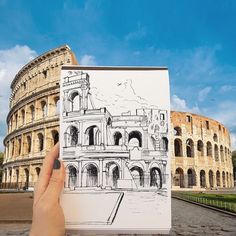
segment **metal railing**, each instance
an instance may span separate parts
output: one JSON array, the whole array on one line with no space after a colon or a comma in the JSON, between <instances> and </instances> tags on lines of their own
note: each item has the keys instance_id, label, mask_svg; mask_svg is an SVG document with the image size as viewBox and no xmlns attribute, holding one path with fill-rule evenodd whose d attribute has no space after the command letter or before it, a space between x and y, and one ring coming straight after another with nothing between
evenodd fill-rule
<instances>
[{"instance_id":1,"label":"metal railing","mask_svg":"<svg viewBox=\"0 0 236 236\"><path fill-rule=\"evenodd\" d=\"M193 195L178 193L173 193L172 196L184 199L190 201L196 202L201 204L213 207L227 211L231 212L236 213L236 203L232 202L229 202L224 200L212 199L205 197L191 196Z\"/></svg>"}]
</instances>

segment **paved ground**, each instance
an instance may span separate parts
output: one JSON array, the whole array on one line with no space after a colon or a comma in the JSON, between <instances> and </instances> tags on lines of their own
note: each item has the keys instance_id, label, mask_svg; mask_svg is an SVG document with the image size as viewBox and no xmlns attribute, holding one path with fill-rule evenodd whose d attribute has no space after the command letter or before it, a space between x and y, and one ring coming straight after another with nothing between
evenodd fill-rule
<instances>
[{"instance_id":1,"label":"paved ground","mask_svg":"<svg viewBox=\"0 0 236 236\"><path fill-rule=\"evenodd\" d=\"M172 223L173 227L170 235L189 235L187 236L196 235L225 235L234 236L236 231L236 218L204 208L188 203L184 202L180 200L172 199ZM16 216L22 216L23 212L22 208L24 208L25 214L24 212L25 217L21 219L30 219L31 215L31 207L29 207L32 203L32 199L30 194L23 194L21 199L21 196L12 197L11 195L3 196L3 194L0 194L0 221L4 218L5 220L10 217L16 220ZM0 236L11 235L21 235L26 236L29 232L30 224L6 224L0 223ZM4 208L4 201L8 202L8 210L6 213L6 208ZM3 212L5 212L5 216L3 218ZM22 203L24 207L21 206Z\"/></svg>"}]
</instances>

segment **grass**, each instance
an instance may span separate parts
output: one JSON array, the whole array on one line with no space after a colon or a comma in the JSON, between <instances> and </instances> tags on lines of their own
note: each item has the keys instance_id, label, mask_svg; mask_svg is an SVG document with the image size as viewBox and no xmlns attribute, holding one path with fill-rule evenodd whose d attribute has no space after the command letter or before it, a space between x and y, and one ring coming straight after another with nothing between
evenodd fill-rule
<instances>
[{"instance_id":1,"label":"grass","mask_svg":"<svg viewBox=\"0 0 236 236\"><path fill-rule=\"evenodd\" d=\"M219 193L219 194L204 193L200 192L201 193L185 192L176 192L172 195L175 196L186 199L192 201L202 203L202 204L211 206L222 209L228 211L236 213L236 194L223 194Z\"/></svg>"}]
</instances>

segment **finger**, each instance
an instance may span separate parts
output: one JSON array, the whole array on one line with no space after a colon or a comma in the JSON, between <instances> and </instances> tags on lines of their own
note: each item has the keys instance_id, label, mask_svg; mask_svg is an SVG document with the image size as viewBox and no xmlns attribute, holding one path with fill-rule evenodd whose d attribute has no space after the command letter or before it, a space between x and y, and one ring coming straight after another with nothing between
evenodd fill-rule
<instances>
[{"instance_id":1,"label":"finger","mask_svg":"<svg viewBox=\"0 0 236 236\"><path fill-rule=\"evenodd\" d=\"M38 200L40 198L47 188L49 181L51 177L54 161L56 159L59 157L59 143L57 143L47 155L43 161L43 165L40 174L37 186L35 193L34 203L36 203Z\"/></svg>"},{"instance_id":2,"label":"finger","mask_svg":"<svg viewBox=\"0 0 236 236\"><path fill-rule=\"evenodd\" d=\"M60 195L61 192L63 188L65 176L65 170L63 162L58 160L55 160L51 177L47 188L44 195L44 198L48 199L49 197L50 201L54 201L58 202Z\"/></svg>"}]
</instances>

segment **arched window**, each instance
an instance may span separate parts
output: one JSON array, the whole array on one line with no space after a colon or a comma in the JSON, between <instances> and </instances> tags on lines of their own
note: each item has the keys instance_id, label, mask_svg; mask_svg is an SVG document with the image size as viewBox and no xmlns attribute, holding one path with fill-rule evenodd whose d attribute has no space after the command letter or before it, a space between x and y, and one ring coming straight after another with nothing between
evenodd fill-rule
<instances>
[{"instance_id":1,"label":"arched window","mask_svg":"<svg viewBox=\"0 0 236 236\"><path fill-rule=\"evenodd\" d=\"M159 189L163 188L162 187L163 182L162 181L162 177L161 170L159 168L155 167L154 167L150 169L150 185L151 187L155 187Z\"/></svg>"},{"instance_id":2,"label":"arched window","mask_svg":"<svg viewBox=\"0 0 236 236\"><path fill-rule=\"evenodd\" d=\"M168 151L168 139L165 137L163 137L162 140L162 148L164 151Z\"/></svg>"},{"instance_id":3,"label":"arched window","mask_svg":"<svg viewBox=\"0 0 236 236\"><path fill-rule=\"evenodd\" d=\"M135 182L138 187L143 187L144 185L144 173L142 168L138 166L134 166L130 169L131 173L131 174Z\"/></svg>"},{"instance_id":4,"label":"arched window","mask_svg":"<svg viewBox=\"0 0 236 236\"><path fill-rule=\"evenodd\" d=\"M15 126L17 129L18 123L18 114L16 114L15 117Z\"/></svg>"},{"instance_id":5,"label":"arched window","mask_svg":"<svg viewBox=\"0 0 236 236\"><path fill-rule=\"evenodd\" d=\"M179 139L175 139L174 143L174 147L175 155L176 157L180 157L183 156L182 143L183 142Z\"/></svg>"},{"instance_id":6,"label":"arched window","mask_svg":"<svg viewBox=\"0 0 236 236\"><path fill-rule=\"evenodd\" d=\"M55 111L55 115L58 115L60 112L60 102L59 97L55 97L54 100Z\"/></svg>"},{"instance_id":7,"label":"arched window","mask_svg":"<svg viewBox=\"0 0 236 236\"><path fill-rule=\"evenodd\" d=\"M25 123L25 110L23 108L21 111L21 117L22 125L26 124Z\"/></svg>"},{"instance_id":8,"label":"arched window","mask_svg":"<svg viewBox=\"0 0 236 236\"><path fill-rule=\"evenodd\" d=\"M42 151L44 148L44 137L42 133L40 133L39 132L38 137L39 151Z\"/></svg>"},{"instance_id":9,"label":"arched window","mask_svg":"<svg viewBox=\"0 0 236 236\"><path fill-rule=\"evenodd\" d=\"M212 158L212 146L211 142L208 141L207 144L207 156L211 156Z\"/></svg>"},{"instance_id":10,"label":"arched window","mask_svg":"<svg viewBox=\"0 0 236 236\"><path fill-rule=\"evenodd\" d=\"M68 167L69 173L68 186L69 188L73 188L77 186L77 171L75 167L74 166L70 166Z\"/></svg>"},{"instance_id":11,"label":"arched window","mask_svg":"<svg viewBox=\"0 0 236 236\"><path fill-rule=\"evenodd\" d=\"M47 115L47 103L44 101L41 102L42 118L43 117L44 119Z\"/></svg>"},{"instance_id":12,"label":"arched window","mask_svg":"<svg viewBox=\"0 0 236 236\"><path fill-rule=\"evenodd\" d=\"M220 153L221 161L224 162L224 149L222 145L220 147Z\"/></svg>"},{"instance_id":13,"label":"arched window","mask_svg":"<svg viewBox=\"0 0 236 236\"><path fill-rule=\"evenodd\" d=\"M201 140L198 140L197 145L198 156L204 156L204 152L203 143Z\"/></svg>"},{"instance_id":14,"label":"arched window","mask_svg":"<svg viewBox=\"0 0 236 236\"><path fill-rule=\"evenodd\" d=\"M179 128L178 126L174 128L174 136L181 136L182 135L182 131L180 127Z\"/></svg>"},{"instance_id":15,"label":"arched window","mask_svg":"<svg viewBox=\"0 0 236 236\"><path fill-rule=\"evenodd\" d=\"M120 132L115 132L114 137L114 145L121 145L122 135Z\"/></svg>"},{"instance_id":16,"label":"arched window","mask_svg":"<svg viewBox=\"0 0 236 236\"><path fill-rule=\"evenodd\" d=\"M216 133L214 133L213 138L214 141L217 142L218 142L218 137Z\"/></svg>"},{"instance_id":17,"label":"arched window","mask_svg":"<svg viewBox=\"0 0 236 236\"><path fill-rule=\"evenodd\" d=\"M59 140L59 135L58 131L54 130L52 132L53 144L55 145Z\"/></svg>"},{"instance_id":18,"label":"arched window","mask_svg":"<svg viewBox=\"0 0 236 236\"><path fill-rule=\"evenodd\" d=\"M31 105L30 108L30 118L32 122L35 118L35 109L33 105Z\"/></svg>"},{"instance_id":19,"label":"arched window","mask_svg":"<svg viewBox=\"0 0 236 236\"><path fill-rule=\"evenodd\" d=\"M78 144L79 134L79 129L78 131L77 127L73 126L69 126L64 134L65 141L65 145L68 146L76 146Z\"/></svg>"},{"instance_id":20,"label":"arched window","mask_svg":"<svg viewBox=\"0 0 236 236\"><path fill-rule=\"evenodd\" d=\"M222 173L222 179L223 187L226 187L226 178L224 170Z\"/></svg>"},{"instance_id":21,"label":"arched window","mask_svg":"<svg viewBox=\"0 0 236 236\"><path fill-rule=\"evenodd\" d=\"M209 170L209 182L211 189L214 185L214 175L212 170Z\"/></svg>"},{"instance_id":22,"label":"arched window","mask_svg":"<svg viewBox=\"0 0 236 236\"><path fill-rule=\"evenodd\" d=\"M227 162L227 148L225 146L225 159Z\"/></svg>"},{"instance_id":23,"label":"arched window","mask_svg":"<svg viewBox=\"0 0 236 236\"><path fill-rule=\"evenodd\" d=\"M76 91L74 92L70 95L70 103L71 101L70 105L71 103L70 111L79 111L80 109L80 97L78 92Z\"/></svg>"},{"instance_id":24,"label":"arched window","mask_svg":"<svg viewBox=\"0 0 236 236\"><path fill-rule=\"evenodd\" d=\"M129 133L129 136L128 140L129 146L136 147L134 146L142 147L142 134L138 131L133 131Z\"/></svg>"},{"instance_id":25,"label":"arched window","mask_svg":"<svg viewBox=\"0 0 236 236\"><path fill-rule=\"evenodd\" d=\"M204 188L205 186L206 188L206 179L205 175L206 175L204 170L201 170L200 173L200 186Z\"/></svg>"},{"instance_id":26,"label":"arched window","mask_svg":"<svg viewBox=\"0 0 236 236\"><path fill-rule=\"evenodd\" d=\"M216 175L216 181L217 187L220 187L220 172L221 171L217 170Z\"/></svg>"},{"instance_id":27,"label":"arched window","mask_svg":"<svg viewBox=\"0 0 236 236\"><path fill-rule=\"evenodd\" d=\"M188 175L188 187L191 187L196 185L196 175L194 170L192 169L188 169L187 173Z\"/></svg>"},{"instance_id":28,"label":"arched window","mask_svg":"<svg viewBox=\"0 0 236 236\"><path fill-rule=\"evenodd\" d=\"M88 127L85 132L86 138L86 145L100 145L101 143L101 133L99 129L96 125L95 125Z\"/></svg>"},{"instance_id":29,"label":"arched window","mask_svg":"<svg viewBox=\"0 0 236 236\"><path fill-rule=\"evenodd\" d=\"M174 185L177 186L181 187L182 189L184 186L184 172L182 168L177 168L175 172L174 181Z\"/></svg>"},{"instance_id":30,"label":"arched window","mask_svg":"<svg viewBox=\"0 0 236 236\"><path fill-rule=\"evenodd\" d=\"M218 147L215 143L214 148L215 160L218 161L219 161L219 152Z\"/></svg>"},{"instance_id":31,"label":"arched window","mask_svg":"<svg viewBox=\"0 0 236 236\"><path fill-rule=\"evenodd\" d=\"M18 155L22 154L21 153L21 138L19 138L18 141Z\"/></svg>"},{"instance_id":32,"label":"arched window","mask_svg":"<svg viewBox=\"0 0 236 236\"><path fill-rule=\"evenodd\" d=\"M27 136L27 153L30 153L31 151L31 137L29 136Z\"/></svg>"},{"instance_id":33,"label":"arched window","mask_svg":"<svg viewBox=\"0 0 236 236\"><path fill-rule=\"evenodd\" d=\"M186 144L186 151L187 157L194 157L194 145L193 140L189 139L187 139Z\"/></svg>"}]
</instances>

